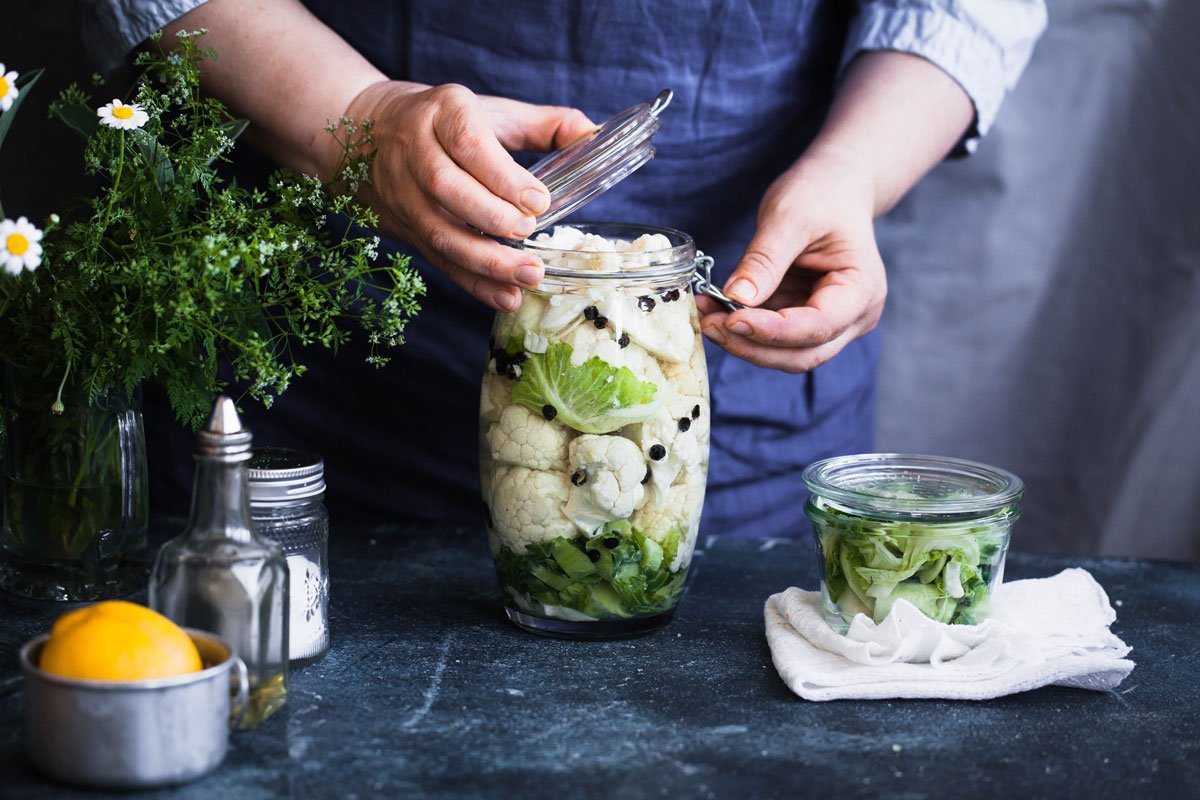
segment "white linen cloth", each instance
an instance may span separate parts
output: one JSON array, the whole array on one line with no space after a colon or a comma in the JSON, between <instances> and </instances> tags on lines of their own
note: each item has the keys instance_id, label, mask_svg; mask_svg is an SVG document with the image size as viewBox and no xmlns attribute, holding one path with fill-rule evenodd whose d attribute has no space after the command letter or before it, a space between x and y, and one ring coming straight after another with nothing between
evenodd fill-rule
<instances>
[{"instance_id":1,"label":"white linen cloth","mask_svg":"<svg viewBox=\"0 0 1200 800\"><path fill-rule=\"evenodd\" d=\"M1003 583L994 593L993 617L976 626L952 625L932 621L905 600L898 600L886 618L877 625L862 613L855 617L845 637L831 629L822 615L820 593L791 588L770 597L765 606L766 633L775 666L783 680L795 693L809 700L909 698L990 699L1052 684L1103 691L1113 689L1131 672L1135 663L1125 657L1132 649L1108 629L1117 618L1104 590L1086 569L1070 568L1052 577Z\"/></svg>"}]
</instances>

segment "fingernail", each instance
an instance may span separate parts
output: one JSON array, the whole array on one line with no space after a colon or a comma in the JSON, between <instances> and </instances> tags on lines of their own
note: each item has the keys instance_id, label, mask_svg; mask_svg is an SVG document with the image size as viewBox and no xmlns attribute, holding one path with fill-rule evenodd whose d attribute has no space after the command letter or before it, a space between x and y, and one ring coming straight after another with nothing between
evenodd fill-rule
<instances>
[{"instance_id":1,"label":"fingernail","mask_svg":"<svg viewBox=\"0 0 1200 800\"><path fill-rule=\"evenodd\" d=\"M518 239L524 239L533 233L536 224L533 217L523 217L521 221L515 226L509 238Z\"/></svg>"},{"instance_id":2,"label":"fingernail","mask_svg":"<svg viewBox=\"0 0 1200 800\"><path fill-rule=\"evenodd\" d=\"M534 215L540 214L546 210L550 204L550 199L547 193L541 190L531 188L523 191L520 196L520 201L525 210Z\"/></svg>"},{"instance_id":3,"label":"fingernail","mask_svg":"<svg viewBox=\"0 0 1200 800\"><path fill-rule=\"evenodd\" d=\"M517 282L524 286L531 288L537 287L540 283L542 276L542 269L534 265L527 264L519 266L516 272L516 278Z\"/></svg>"},{"instance_id":4,"label":"fingernail","mask_svg":"<svg viewBox=\"0 0 1200 800\"><path fill-rule=\"evenodd\" d=\"M752 327L744 321L739 320L730 325L729 329L734 332L742 335L746 335L752 333Z\"/></svg>"},{"instance_id":5,"label":"fingernail","mask_svg":"<svg viewBox=\"0 0 1200 800\"><path fill-rule=\"evenodd\" d=\"M748 302L752 301L757 293L757 288L752 281L744 278L740 278L733 283L727 291L728 294L744 302Z\"/></svg>"},{"instance_id":6,"label":"fingernail","mask_svg":"<svg viewBox=\"0 0 1200 800\"><path fill-rule=\"evenodd\" d=\"M720 329L720 328L714 325L703 327L703 334L718 344L723 344L725 340L725 335Z\"/></svg>"},{"instance_id":7,"label":"fingernail","mask_svg":"<svg viewBox=\"0 0 1200 800\"><path fill-rule=\"evenodd\" d=\"M501 309L507 312L515 311L518 307L520 303L520 298L518 293L512 290L501 290L495 294L495 302Z\"/></svg>"}]
</instances>

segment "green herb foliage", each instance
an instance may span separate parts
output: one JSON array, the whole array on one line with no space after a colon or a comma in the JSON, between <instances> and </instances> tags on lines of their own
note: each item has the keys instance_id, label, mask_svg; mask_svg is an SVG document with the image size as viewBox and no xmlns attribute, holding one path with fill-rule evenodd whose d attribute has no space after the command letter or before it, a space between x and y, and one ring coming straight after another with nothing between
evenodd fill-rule
<instances>
[{"instance_id":1,"label":"green herb foliage","mask_svg":"<svg viewBox=\"0 0 1200 800\"><path fill-rule=\"evenodd\" d=\"M573 610L592 619L625 618L662 613L674 608L683 589L687 571L684 567L672 573L670 566L679 551L680 535L674 528L660 543L634 528L625 519L603 525L593 537L579 536L572 540L562 536L550 542L528 545L522 554L503 548L496 560L500 584L511 596L534 612L533 602Z\"/></svg>"},{"instance_id":2,"label":"green herb foliage","mask_svg":"<svg viewBox=\"0 0 1200 800\"><path fill-rule=\"evenodd\" d=\"M37 272L0 276L0 356L32 368L51 385L44 407L62 413L63 395L52 388L69 380L82 386L82 397L94 400L114 389L129 392L148 379L164 385L178 419L194 428L203 421L214 392L227 388L217 372L220 361L227 358L235 382L266 407L305 371L297 348L315 345L335 349L348 342L355 327L370 343L369 363L384 365L386 349L403 343L406 323L417 311L424 284L403 257L378 257L378 239L353 233L374 226L377 219L351 196L367 178L372 142L369 123L342 119L327 128L343 148L336 182L327 186L313 177L277 171L266 189L249 189L223 179L217 172L246 126L218 101L200 94L200 61L216 55L199 47L199 33L180 34L177 48L167 54L143 53L137 63L144 69L130 94L150 116L143 129L122 131L97 124L96 103L75 86L65 90L50 112L85 138L83 167L103 188L64 224L54 216L44 225L44 262Z\"/></svg>"}]
</instances>

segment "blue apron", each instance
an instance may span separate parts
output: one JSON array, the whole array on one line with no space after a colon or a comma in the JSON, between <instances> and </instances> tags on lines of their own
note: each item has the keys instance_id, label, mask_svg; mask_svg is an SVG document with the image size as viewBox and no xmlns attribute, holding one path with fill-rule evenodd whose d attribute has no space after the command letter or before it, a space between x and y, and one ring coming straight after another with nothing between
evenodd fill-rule
<instances>
[{"instance_id":1,"label":"blue apron","mask_svg":"<svg viewBox=\"0 0 1200 800\"><path fill-rule=\"evenodd\" d=\"M715 257L721 284L753 234L756 208L768 185L794 161L814 134L828 105L852 4L833 0L751 0L712 2L613 0L592 3L479 0L452 3L391 0L306 0L312 10L389 76L432 84L459 82L475 91L543 104L576 106L599 121L670 86L676 94L656 138L657 158L571 219L624 221L676 227L694 235L700 248ZM248 419L258 442L305 447L325 456L331 511L337 519L378 518L460 524L478 524L477 408L492 313L421 262L430 290L404 344L381 371L362 364L362 350L347 347L335 358L320 349L304 354L312 368L266 413L249 403ZM851 343L837 359L804 376L759 369L708 345L714 423L709 483L702 525L703 533L781 537L804 536L802 468L816 458L871 449L877 340L869 336ZM154 451L158 501L182 508L190 477L190 464ZM154 435L151 444L166 449L170 437Z\"/></svg>"}]
</instances>

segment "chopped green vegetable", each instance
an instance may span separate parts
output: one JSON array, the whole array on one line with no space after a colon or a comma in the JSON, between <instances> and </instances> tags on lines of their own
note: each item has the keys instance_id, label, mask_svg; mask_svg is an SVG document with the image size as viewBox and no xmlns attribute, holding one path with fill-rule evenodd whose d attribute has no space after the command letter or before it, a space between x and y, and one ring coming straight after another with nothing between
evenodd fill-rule
<instances>
[{"instance_id":1,"label":"chopped green vegetable","mask_svg":"<svg viewBox=\"0 0 1200 800\"><path fill-rule=\"evenodd\" d=\"M528 545L522 554L503 548L496 560L500 582L509 595L536 613L538 604L559 609L566 608L592 619L626 618L664 613L674 608L682 591L687 571L684 567L672 573L670 566L678 553L682 536L673 528L659 543L632 527L626 519L602 525L592 537L581 536L571 539L560 537L551 542Z\"/></svg>"},{"instance_id":2,"label":"chopped green vegetable","mask_svg":"<svg viewBox=\"0 0 1200 800\"><path fill-rule=\"evenodd\" d=\"M882 520L851 515L817 502L814 528L818 552L824 564L824 591L846 622L860 612L881 623L898 599L906 600L932 620L954 624L974 624L986 616L992 588L989 584L1003 556L1008 528L1007 517L1001 521L987 520L958 525Z\"/></svg>"},{"instance_id":3,"label":"chopped green vegetable","mask_svg":"<svg viewBox=\"0 0 1200 800\"><path fill-rule=\"evenodd\" d=\"M550 345L544 354L530 353L522 366L521 375L512 392L513 401L539 411L548 405L556 409L558 421L584 433L599 434L609 433L629 424L647 421L658 411L661 401L654 383L640 380L627 367L615 367L595 356L577 366L571 363L572 345L559 342Z\"/></svg>"}]
</instances>

